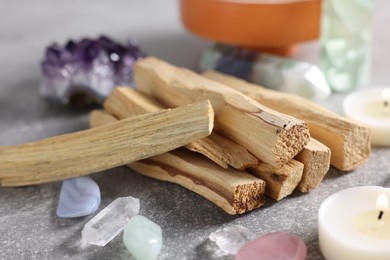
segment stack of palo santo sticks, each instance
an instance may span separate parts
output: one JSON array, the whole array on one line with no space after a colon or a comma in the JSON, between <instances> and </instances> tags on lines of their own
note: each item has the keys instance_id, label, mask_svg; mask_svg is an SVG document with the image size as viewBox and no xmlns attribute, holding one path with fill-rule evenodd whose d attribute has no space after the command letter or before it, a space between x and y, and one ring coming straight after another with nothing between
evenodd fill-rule
<instances>
[{"instance_id":1,"label":"stack of palo santo sticks","mask_svg":"<svg viewBox=\"0 0 390 260\"><path fill-rule=\"evenodd\" d=\"M95 127L133 116L185 105L204 100L209 100L215 112L214 130L209 136L192 142L179 149L128 164L136 172L150 177L179 184L199 194L231 214L248 212L263 205L266 195L278 201L289 195L296 189L302 192L307 192L317 187L329 169L330 164L342 171L351 171L366 161L370 152L370 133L369 129L333 113L311 102L299 97L262 88L233 77L211 71L202 76L184 68L179 68L153 57L148 57L136 63L134 72L137 88L117 87L106 100L103 106L105 110L92 111L90 118L91 127Z\"/></svg>"},{"instance_id":2,"label":"stack of palo santo sticks","mask_svg":"<svg viewBox=\"0 0 390 260\"><path fill-rule=\"evenodd\" d=\"M331 165L342 171L352 171L367 160L370 152L370 130L300 97L263 88L230 76L211 71L201 75L183 68L179 68L153 57L148 57L136 62L134 70L136 88L116 87L103 104L104 110L91 111L90 120L91 129L50 138L31 143L0 148L0 186L20 186L42 183L80 176L122 165L126 165L141 174L154 178L179 184L211 201L230 214L242 214L264 205L266 195L278 201L295 191L306 192L317 188Z\"/></svg>"}]
</instances>

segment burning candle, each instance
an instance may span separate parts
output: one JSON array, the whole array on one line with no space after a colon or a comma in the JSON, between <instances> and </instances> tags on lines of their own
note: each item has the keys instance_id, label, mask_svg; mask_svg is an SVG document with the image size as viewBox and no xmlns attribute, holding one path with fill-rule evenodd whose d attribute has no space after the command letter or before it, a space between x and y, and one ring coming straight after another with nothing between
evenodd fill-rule
<instances>
[{"instance_id":1,"label":"burning candle","mask_svg":"<svg viewBox=\"0 0 390 260\"><path fill-rule=\"evenodd\" d=\"M319 210L319 240L321 251L324 257L329 260L347 260L351 259L358 260L368 259L373 260L390 260L390 218L389 205L390 189L376 186L366 186L364 187L357 187L344 190L333 195L326 199L322 204Z\"/></svg>"},{"instance_id":2,"label":"burning candle","mask_svg":"<svg viewBox=\"0 0 390 260\"><path fill-rule=\"evenodd\" d=\"M373 88L371 89L366 89L352 93L344 99L343 108L345 116L346 116L358 122L366 125L372 129L372 144L379 146L390 146L390 88Z\"/></svg>"}]
</instances>

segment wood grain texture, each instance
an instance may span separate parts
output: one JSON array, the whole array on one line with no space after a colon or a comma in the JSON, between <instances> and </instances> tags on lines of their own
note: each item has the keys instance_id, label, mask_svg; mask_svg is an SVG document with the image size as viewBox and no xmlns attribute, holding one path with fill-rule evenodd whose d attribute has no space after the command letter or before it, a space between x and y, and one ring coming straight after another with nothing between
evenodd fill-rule
<instances>
[{"instance_id":1,"label":"wood grain texture","mask_svg":"<svg viewBox=\"0 0 390 260\"><path fill-rule=\"evenodd\" d=\"M185 146L187 148L192 151L200 153L204 155L225 169L229 166L241 170L251 167L256 167L258 164L258 160L243 147L228 139L214 131L213 131L210 136L196 140ZM106 110L119 118L124 118L149 112L153 112L163 109L163 106L155 100L142 94L135 90L128 87L116 87L106 100L103 105Z\"/></svg>"},{"instance_id":2,"label":"wood grain texture","mask_svg":"<svg viewBox=\"0 0 390 260\"><path fill-rule=\"evenodd\" d=\"M134 74L137 88L146 95L155 97L167 106L173 107L201 100L209 99L216 113L215 124L217 130L222 134L245 148L259 159L275 167L280 167L296 155L309 141L308 127L306 123L293 117L275 111L263 106L239 92L214 81L209 80L187 69L179 68L153 57L149 57L138 61L135 65Z\"/></svg>"},{"instance_id":3,"label":"wood grain texture","mask_svg":"<svg viewBox=\"0 0 390 260\"><path fill-rule=\"evenodd\" d=\"M331 152L331 164L340 170L345 171L350 171L355 169L367 161L371 150L370 139L371 141L371 134L370 129L346 118L338 115L310 101L295 95L275 91L258 86L237 78L213 71L208 71L203 74L204 76L241 92L266 106L283 113L287 113L308 123L311 136L330 148Z\"/></svg>"},{"instance_id":4,"label":"wood grain texture","mask_svg":"<svg viewBox=\"0 0 390 260\"><path fill-rule=\"evenodd\" d=\"M224 169L207 160L199 154L184 150L178 150L172 152L166 153L143 160L132 163L128 166L141 174L149 177L178 184L202 196L220 207L229 214L240 214L251 211L265 204L265 182L257 178L250 174L232 169Z\"/></svg>"},{"instance_id":5,"label":"wood grain texture","mask_svg":"<svg viewBox=\"0 0 390 260\"><path fill-rule=\"evenodd\" d=\"M298 185L301 180L303 173L304 165L296 160L292 159L280 168L275 168L265 163L260 163L256 168L248 170L253 174L266 182L266 194L272 198L278 201L284 198L292 193Z\"/></svg>"},{"instance_id":6,"label":"wood grain texture","mask_svg":"<svg viewBox=\"0 0 390 260\"><path fill-rule=\"evenodd\" d=\"M299 154L293 158L302 163L304 166L302 178L297 187L299 191L304 192L308 192L318 187L324 177L330 168L330 164L331 152L329 148L313 138L311 138L310 142L306 145L302 151L298 153Z\"/></svg>"},{"instance_id":7,"label":"wood grain texture","mask_svg":"<svg viewBox=\"0 0 390 260\"><path fill-rule=\"evenodd\" d=\"M128 166L140 174L164 181L175 183L180 185L202 196L211 202L220 207L229 214L241 214L255 209L261 206L265 203L265 182L247 173L235 170L231 168L225 170L201 155L182 149L169 152L129 164ZM95 127L104 124L115 122L116 118L104 111L93 111L90 116L90 125Z\"/></svg>"},{"instance_id":8,"label":"wood grain texture","mask_svg":"<svg viewBox=\"0 0 390 260\"><path fill-rule=\"evenodd\" d=\"M208 100L187 106L165 110L130 118L100 127L63 135L53 137L30 143L12 146L6 146L0 147L0 182L2 186L16 186L36 184L75 177L92 173L122 165L168 151L179 147L197 139L207 136L211 133L213 126L214 112Z\"/></svg>"},{"instance_id":9,"label":"wood grain texture","mask_svg":"<svg viewBox=\"0 0 390 260\"><path fill-rule=\"evenodd\" d=\"M265 191L266 195L278 201L290 195L300 184L305 190L307 186L312 186L318 181L321 174L311 170L316 167L310 167L305 173L305 168L303 164L295 160L291 160L280 168L275 168L265 163L262 162L255 168L247 170L255 176L265 181L266 185ZM105 111L93 111L90 116L90 125L93 127L102 124L116 121L117 119ZM306 159L304 160L312 161L310 157L312 155L311 151L316 152L315 144L309 144L298 154ZM328 159L328 163L327 167L329 168L329 156ZM305 180L303 181L303 176L305 176ZM310 178L316 178L313 180ZM144 169L145 173L146 169Z\"/></svg>"}]
</instances>

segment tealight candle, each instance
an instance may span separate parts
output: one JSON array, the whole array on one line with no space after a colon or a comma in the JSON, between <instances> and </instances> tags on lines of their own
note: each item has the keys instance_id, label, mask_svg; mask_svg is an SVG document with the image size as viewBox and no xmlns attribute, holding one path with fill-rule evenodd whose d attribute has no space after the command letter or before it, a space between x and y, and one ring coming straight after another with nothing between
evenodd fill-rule
<instances>
[{"instance_id":1,"label":"tealight candle","mask_svg":"<svg viewBox=\"0 0 390 260\"><path fill-rule=\"evenodd\" d=\"M390 88L369 88L352 93L344 99L343 108L345 116L350 118L371 128L372 132L372 144L380 146L390 146Z\"/></svg>"},{"instance_id":2,"label":"tealight candle","mask_svg":"<svg viewBox=\"0 0 390 260\"><path fill-rule=\"evenodd\" d=\"M390 189L376 186L366 186L364 187L357 187L344 190L333 195L326 199L322 204L319 210L319 238L320 248L323 255L327 260L347 260L351 259L358 260L368 259L373 260L390 260L390 213L388 207L388 199L390 196Z\"/></svg>"}]
</instances>

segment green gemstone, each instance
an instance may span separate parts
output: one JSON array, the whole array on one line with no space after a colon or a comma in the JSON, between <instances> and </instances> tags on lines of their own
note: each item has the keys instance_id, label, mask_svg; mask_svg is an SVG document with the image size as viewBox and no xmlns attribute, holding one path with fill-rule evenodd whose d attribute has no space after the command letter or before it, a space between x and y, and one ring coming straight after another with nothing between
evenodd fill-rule
<instances>
[{"instance_id":1,"label":"green gemstone","mask_svg":"<svg viewBox=\"0 0 390 260\"><path fill-rule=\"evenodd\" d=\"M160 227L155 223L143 216L139 215L132 217L125 229L123 236L123 241L126 247L129 251L136 259L141 260L151 260L156 259L160 252L162 245L162 231Z\"/></svg>"},{"instance_id":2,"label":"green gemstone","mask_svg":"<svg viewBox=\"0 0 390 260\"><path fill-rule=\"evenodd\" d=\"M321 67L332 90L341 92L353 90L368 83L370 74L371 52L371 27L373 18L374 0L350 0L346 1L334 0L324 0L323 4L321 30Z\"/></svg>"}]
</instances>

